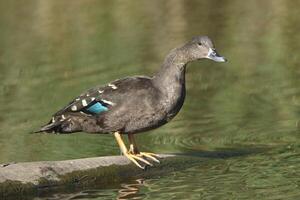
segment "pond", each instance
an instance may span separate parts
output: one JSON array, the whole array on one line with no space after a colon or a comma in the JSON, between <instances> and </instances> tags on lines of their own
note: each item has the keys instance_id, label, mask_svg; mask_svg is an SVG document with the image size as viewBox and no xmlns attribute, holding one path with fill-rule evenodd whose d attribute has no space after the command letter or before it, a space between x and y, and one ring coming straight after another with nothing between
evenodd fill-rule
<instances>
[{"instance_id":1,"label":"pond","mask_svg":"<svg viewBox=\"0 0 300 200\"><path fill-rule=\"evenodd\" d=\"M34 199L234 199L296 199L300 197L300 59L299 10L300 2L279 0L251 1L228 0L220 2L216 0L204 1L158 1L98 1L94 0L82 1L31 1L0 1L0 10L0 163L11 162L48 160L60 160L120 154L112 135L96 135L81 133L66 135L44 134L30 134L50 119L51 115L83 91L97 85L101 85L118 78L134 75L150 75L156 72L169 50L183 44L195 35L207 35L212 38L220 54L225 56L230 62L218 63L206 60L190 64L186 75L187 95L185 103L179 114L168 125L136 136L141 149L158 153L186 153L206 158L204 163L157 177L127 181L108 187L99 185L89 189L64 192Z\"/></svg>"}]
</instances>

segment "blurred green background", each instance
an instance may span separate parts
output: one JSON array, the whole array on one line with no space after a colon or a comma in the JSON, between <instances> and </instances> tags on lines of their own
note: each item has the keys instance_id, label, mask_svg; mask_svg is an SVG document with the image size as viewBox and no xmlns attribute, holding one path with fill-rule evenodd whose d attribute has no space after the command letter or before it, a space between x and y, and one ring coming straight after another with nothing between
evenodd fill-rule
<instances>
[{"instance_id":1,"label":"blurred green background","mask_svg":"<svg viewBox=\"0 0 300 200\"><path fill-rule=\"evenodd\" d=\"M176 196L178 192L172 179L181 180L180 184L187 186L182 191L182 197L198 198L213 197L217 199L225 198L292 198L299 197L300 149L299 127L300 111L300 72L299 61L300 38L299 31L300 1L284 0L251 0L247 1L233 0L186 1L182 0L162 1L134 0L130 1L80 0L65 1L59 0L19 0L17 1L0 1L0 163L18 161L59 160L120 154L116 143L111 135L96 135L80 133L68 135L29 134L50 119L51 115L83 91L97 85L101 85L118 78L134 75L151 75L158 69L169 50L181 45L196 35L208 35L214 42L220 54L226 57L230 62L220 64L205 60L188 65L187 74L187 97L184 107L172 122L158 129L136 136L141 149L161 153L207 153L222 152L228 155L225 159L217 154L206 165L175 173L173 178L168 177L148 182L154 188L159 183L170 184L171 191L164 189L158 199L171 194ZM219 168L233 168L233 173L222 176L214 170ZM235 155L242 151L257 152L258 149L269 149L241 157ZM155 199L148 187L143 185L145 194ZM117 194L113 189L109 194L113 196Z\"/></svg>"}]
</instances>

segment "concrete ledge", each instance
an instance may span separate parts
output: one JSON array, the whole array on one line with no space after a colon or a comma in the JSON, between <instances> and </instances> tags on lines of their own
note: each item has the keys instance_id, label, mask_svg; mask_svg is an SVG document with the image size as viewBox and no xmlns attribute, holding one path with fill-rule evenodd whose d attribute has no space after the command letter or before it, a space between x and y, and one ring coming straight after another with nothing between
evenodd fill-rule
<instances>
[{"instance_id":1,"label":"concrete ledge","mask_svg":"<svg viewBox=\"0 0 300 200\"><path fill-rule=\"evenodd\" d=\"M45 191L45 190L49 191L61 189L67 187L87 186L92 184L105 185L119 182L125 179L144 177L148 177L184 168L190 167L192 163L199 161L199 158L187 156L161 155L161 164L158 164L145 170L140 169L134 165L126 158L122 156L113 156L90 158L72 160L58 161L32 162L17 163L0 165L0 193L2 197L16 195L33 194L42 190Z\"/></svg>"}]
</instances>

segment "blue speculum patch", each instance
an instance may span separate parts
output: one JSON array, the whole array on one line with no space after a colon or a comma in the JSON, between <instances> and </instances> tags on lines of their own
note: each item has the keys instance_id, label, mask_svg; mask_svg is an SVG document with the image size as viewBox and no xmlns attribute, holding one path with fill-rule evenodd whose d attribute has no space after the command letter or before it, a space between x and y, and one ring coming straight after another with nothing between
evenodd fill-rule
<instances>
[{"instance_id":1,"label":"blue speculum patch","mask_svg":"<svg viewBox=\"0 0 300 200\"><path fill-rule=\"evenodd\" d=\"M93 113L98 114L100 113L108 110L108 108L102 105L102 104L98 102L94 104L88 108L87 109L88 111Z\"/></svg>"}]
</instances>

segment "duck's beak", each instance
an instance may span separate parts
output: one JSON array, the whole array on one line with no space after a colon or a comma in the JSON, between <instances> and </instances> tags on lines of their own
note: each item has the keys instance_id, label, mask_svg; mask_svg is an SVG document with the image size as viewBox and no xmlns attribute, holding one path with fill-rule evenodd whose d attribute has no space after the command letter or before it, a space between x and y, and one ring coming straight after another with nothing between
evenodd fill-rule
<instances>
[{"instance_id":1,"label":"duck's beak","mask_svg":"<svg viewBox=\"0 0 300 200\"><path fill-rule=\"evenodd\" d=\"M209 48L209 50L206 58L210 59L217 62L226 62L227 60L227 59L219 55L215 49Z\"/></svg>"}]
</instances>

